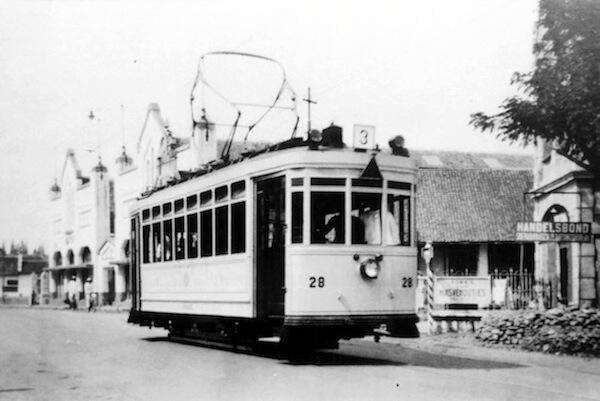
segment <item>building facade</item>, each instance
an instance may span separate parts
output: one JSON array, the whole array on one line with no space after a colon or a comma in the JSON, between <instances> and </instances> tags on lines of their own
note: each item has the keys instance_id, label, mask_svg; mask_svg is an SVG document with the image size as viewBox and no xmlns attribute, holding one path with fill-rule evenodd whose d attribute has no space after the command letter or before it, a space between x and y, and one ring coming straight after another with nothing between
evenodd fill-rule
<instances>
[{"instance_id":1,"label":"building facade","mask_svg":"<svg viewBox=\"0 0 600 401\"><path fill-rule=\"evenodd\" d=\"M0 256L0 302L10 304L25 304L32 305L40 302L40 295L42 288L42 270L48 266L47 260L38 256L18 254L20 255L12 255Z\"/></svg>"},{"instance_id":2,"label":"building facade","mask_svg":"<svg viewBox=\"0 0 600 401\"><path fill-rule=\"evenodd\" d=\"M551 143L542 141L538 146L535 159L534 182L529 195L533 201L534 208L533 221L554 223L563 222L578 222L591 224L591 234L588 241L583 242L557 241L536 242L536 278L544 285L548 298L547 306L552 307L560 304L584 307L599 306L600 284L600 263L599 259L600 249L600 182L589 173L554 150Z\"/></svg>"}]
</instances>

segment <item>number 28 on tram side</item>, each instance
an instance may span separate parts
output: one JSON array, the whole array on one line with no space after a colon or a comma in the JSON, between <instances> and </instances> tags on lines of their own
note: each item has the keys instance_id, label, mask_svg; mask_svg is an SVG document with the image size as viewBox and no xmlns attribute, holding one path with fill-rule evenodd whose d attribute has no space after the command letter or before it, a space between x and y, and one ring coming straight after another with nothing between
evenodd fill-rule
<instances>
[{"instance_id":1,"label":"number 28 on tram side","mask_svg":"<svg viewBox=\"0 0 600 401\"><path fill-rule=\"evenodd\" d=\"M133 303L128 322L168 329L171 336L252 345L265 338L287 345L300 345L315 348L335 348L339 340L365 336L382 327L392 336L416 337L415 291L417 280L417 254L414 235L414 211L415 166L405 149L361 151L343 146L340 127L333 126L324 130L321 138L293 139L243 157L154 192L139 199L133 208L131 218Z\"/></svg>"}]
</instances>

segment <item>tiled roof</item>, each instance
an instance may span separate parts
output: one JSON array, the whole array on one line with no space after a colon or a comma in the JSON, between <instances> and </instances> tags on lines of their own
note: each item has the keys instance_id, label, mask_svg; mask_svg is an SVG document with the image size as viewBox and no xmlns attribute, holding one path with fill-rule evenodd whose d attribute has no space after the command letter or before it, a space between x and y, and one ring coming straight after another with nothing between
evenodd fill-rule
<instances>
[{"instance_id":1,"label":"tiled roof","mask_svg":"<svg viewBox=\"0 0 600 401\"><path fill-rule=\"evenodd\" d=\"M411 155L419 168L467 169L502 169L533 170L533 156L525 154L482 153L445 151L423 150L411 150Z\"/></svg>"},{"instance_id":2,"label":"tiled roof","mask_svg":"<svg viewBox=\"0 0 600 401\"><path fill-rule=\"evenodd\" d=\"M533 179L532 172L527 170L469 169L439 169L420 168L418 172L416 194L416 228L419 242L494 242L515 241L516 221L531 220L532 208L527 204L524 217L523 193L531 189Z\"/></svg>"}]
</instances>

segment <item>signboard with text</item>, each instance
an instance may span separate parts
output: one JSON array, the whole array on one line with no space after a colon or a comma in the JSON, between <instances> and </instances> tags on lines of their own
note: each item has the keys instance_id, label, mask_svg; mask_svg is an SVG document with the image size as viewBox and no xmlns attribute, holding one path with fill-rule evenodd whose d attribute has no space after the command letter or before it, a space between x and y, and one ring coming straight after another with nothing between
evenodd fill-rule
<instances>
[{"instance_id":1,"label":"signboard with text","mask_svg":"<svg viewBox=\"0 0 600 401\"><path fill-rule=\"evenodd\" d=\"M435 278L434 295L434 304L476 304L480 307L485 307L490 305L491 301L491 281L490 276L468 276L464 277L444 276L439 276Z\"/></svg>"},{"instance_id":2,"label":"signboard with text","mask_svg":"<svg viewBox=\"0 0 600 401\"><path fill-rule=\"evenodd\" d=\"M545 241L568 242L591 242L591 223L577 222L518 222L517 225L516 237L518 241Z\"/></svg>"}]
</instances>

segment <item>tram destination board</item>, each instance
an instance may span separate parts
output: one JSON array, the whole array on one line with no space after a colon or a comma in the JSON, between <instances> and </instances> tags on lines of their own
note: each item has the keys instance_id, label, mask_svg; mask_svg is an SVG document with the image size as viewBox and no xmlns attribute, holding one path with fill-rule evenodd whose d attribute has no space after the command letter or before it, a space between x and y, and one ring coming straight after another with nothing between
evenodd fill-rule
<instances>
[{"instance_id":1,"label":"tram destination board","mask_svg":"<svg viewBox=\"0 0 600 401\"><path fill-rule=\"evenodd\" d=\"M535 241L548 242L552 241L561 242L591 242L591 223L581 222L517 222L516 239L519 241Z\"/></svg>"}]
</instances>

